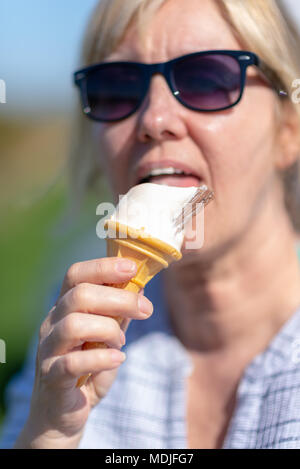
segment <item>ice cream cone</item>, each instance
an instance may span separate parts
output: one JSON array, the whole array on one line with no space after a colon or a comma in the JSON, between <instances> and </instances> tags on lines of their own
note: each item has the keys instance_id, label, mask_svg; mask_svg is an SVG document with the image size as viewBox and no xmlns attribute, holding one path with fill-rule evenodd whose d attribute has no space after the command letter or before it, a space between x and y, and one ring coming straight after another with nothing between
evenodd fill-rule
<instances>
[{"instance_id":1,"label":"ice cream cone","mask_svg":"<svg viewBox=\"0 0 300 469\"><path fill-rule=\"evenodd\" d=\"M113 284L112 286L138 293L153 277L163 269L166 268L173 262L181 259L182 254L172 246L156 238L149 236L142 230L137 230L121 224L115 221L109 220L104 223L109 235L114 237L107 237L107 257L120 257L133 260L137 265L137 271L136 276L126 283L120 284ZM83 350L95 348L109 348L105 343L87 342L82 345ZM77 387L80 387L87 382L90 375L87 375L80 378L77 383ZM113 318L121 325L124 318L120 317Z\"/></svg>"}]
</instances>

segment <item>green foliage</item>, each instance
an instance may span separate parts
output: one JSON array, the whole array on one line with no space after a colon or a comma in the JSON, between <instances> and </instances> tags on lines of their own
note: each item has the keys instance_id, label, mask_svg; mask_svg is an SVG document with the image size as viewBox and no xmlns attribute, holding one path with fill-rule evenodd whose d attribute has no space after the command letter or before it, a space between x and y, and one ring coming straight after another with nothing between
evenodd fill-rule
<instances>
[{"instance_id":1,"label":"green foliage","mask_svg":"<svg viewBox=\"0 0 300 469\"><path fill-rule=\"evenodd\" d=\"M4 415L4 389L11 376L22 367L32 335L36 332L43 317L46 313L47 301L53 288L60 284L65 270L62 274L56 266L60 262L63 269L67 269L64 259L69 248L87 235L95 231L96 221L95 206L102 200L107 199L107 193L99 187L97 194L93 193L87 194L79 212L71 217L67 217L68 209L67 189L65 183L60 181L51 190L47 195L39 199L26 208L12 208L8 211L0 210L1 223L0 234L0 255L2 268L0 273L1 297L0 336L6 343L6 364L0 364L0 425Z\"/></svg>"},{"instance_id":2,"label":"green foliage","mask_svg":"<svg viewBox=\"0 0 300 469\"><path fill-rule=\"evenodd\" d=\"M9 378L22 364L30 338L40 319L44 305L47 286L49 279L47 272L43 267L47 262L47 257L52 255L56 247L51 235L51 229L63 207L64 201L63 187L57 187L50 196L29 208L23 210L17 209L8 213L1 213L0 250L2 268L0 272L1 298L0 336L6 343L6 364L1 364L0 382L1 410L3 415L3 388Z\"/></svg>"}]
</instances>

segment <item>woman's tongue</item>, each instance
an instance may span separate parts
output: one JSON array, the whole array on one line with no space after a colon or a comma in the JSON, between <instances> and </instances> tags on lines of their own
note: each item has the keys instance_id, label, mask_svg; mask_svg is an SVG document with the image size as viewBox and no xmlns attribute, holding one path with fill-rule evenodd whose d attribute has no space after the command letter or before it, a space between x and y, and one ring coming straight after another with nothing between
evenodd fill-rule
<instances>
[{"instance_id":1,"label":"woman's tongue","mask_svg":"<svg viewBox=\"0 0 300 469\"><path fill-rule=\"evenodd\" d=\"M168 175L152 176L149 180L149 182L157 184L163 184L171 186L186 187L196 186L196 187L200 186L200 180L198 177L191 175L181 175L171 174L173 175Z\"/></svg>"}]
</instances>

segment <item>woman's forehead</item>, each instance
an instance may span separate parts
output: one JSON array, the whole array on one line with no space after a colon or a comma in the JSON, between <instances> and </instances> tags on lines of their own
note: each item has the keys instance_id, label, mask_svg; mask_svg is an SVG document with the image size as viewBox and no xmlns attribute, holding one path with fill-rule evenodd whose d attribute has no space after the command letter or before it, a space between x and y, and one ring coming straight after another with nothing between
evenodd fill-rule
<instances>
[{"instance_id":1,"label":"woman's forehead","mask_svg":"<svg viewBox=\"0 0 300 469\"><path fill-rule=\"evenodd\" d=\"M225 49L240 49L240 45L228 24L214 0L184 0L185 8L182 7L183 0L168 0L153 16L147 24L138 31L137 24L132 24L115 50L107 57L108 61L121 59L132 60L142 60L146 62L157 62L171 59L178 56L202 50Z\"/></svg>"}]
</instances>

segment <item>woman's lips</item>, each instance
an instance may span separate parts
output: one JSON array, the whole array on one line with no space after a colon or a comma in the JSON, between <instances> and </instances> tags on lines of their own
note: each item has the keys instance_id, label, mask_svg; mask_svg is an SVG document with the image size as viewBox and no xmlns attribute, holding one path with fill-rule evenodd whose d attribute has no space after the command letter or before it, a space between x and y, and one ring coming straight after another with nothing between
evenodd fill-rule
<instances>
[{"instance_id":1,"label":"woman's lips","mask_svg":"<svg viewBox=\"0 0 300 469\"><path fill-rule=\"evenodd\" d=\"M175 174L171 175L152 176L146 181L148 182L158 184L162 184L171 186L184 187L189 187L194 186L199 187L202 183L202 181L198 177L191 175L176 175Z\"/></svg>"},{"instance_id":2,"label":"woman's lips","mask_svg":"<svg viewBox=\"0 0 300 469\"><path fill-rule=\"evenodd\" d=\"M166 159L161 159L154 161L140 163L134 172L136 175L135 183L132 185L148 182L182 187L199 186L204 183L204 179L200 173L192 167L178 160Z\"/></svg>"}]
</instances>

